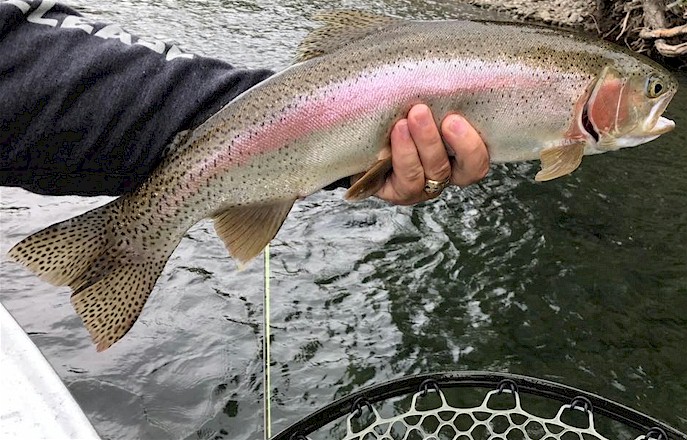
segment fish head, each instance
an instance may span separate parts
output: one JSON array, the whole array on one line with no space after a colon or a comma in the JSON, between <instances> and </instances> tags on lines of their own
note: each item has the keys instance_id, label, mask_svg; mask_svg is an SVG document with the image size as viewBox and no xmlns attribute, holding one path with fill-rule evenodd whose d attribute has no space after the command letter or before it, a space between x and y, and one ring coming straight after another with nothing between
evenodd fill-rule
<instances>
[{"instance_id":1,"label":"fish head","mask_svg":"<svg viewBox=\"0 0 687 440\"><path fill-rule=\"evenodd\" d=\"M676 92L678 85L677 80L666 70L655 63L649 64L640 62L625 66L606 66L600 74L585 106L581 121L585 128L596 140L595 148L599 153L638 145L648 142L673 129L675 125L673 121L661 116Z\"/></svg>"}]
</instances>

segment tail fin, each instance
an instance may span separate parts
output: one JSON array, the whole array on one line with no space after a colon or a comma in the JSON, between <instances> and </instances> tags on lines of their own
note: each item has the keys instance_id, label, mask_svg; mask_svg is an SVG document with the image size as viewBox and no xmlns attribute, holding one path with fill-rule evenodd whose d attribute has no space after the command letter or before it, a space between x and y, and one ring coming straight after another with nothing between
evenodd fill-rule
<instances>
[{"instance_id":1,"label":"tail fin","mask_svg":"<svg viewBox=\"0 0 687 440\"><path fill-rule=\"evenodd\" d=\"M137 319L173 248L165 247L149 249L137 249L131 243L131 238L123 226L119 225L121 198L106 205L49 227L24 239L9 251L9 257L26 266L43 279L55 285L69 285L73 290L71 301L74 308L83 321L99 351L105 350L125 335Z\"/></svg>"}]
</instances>

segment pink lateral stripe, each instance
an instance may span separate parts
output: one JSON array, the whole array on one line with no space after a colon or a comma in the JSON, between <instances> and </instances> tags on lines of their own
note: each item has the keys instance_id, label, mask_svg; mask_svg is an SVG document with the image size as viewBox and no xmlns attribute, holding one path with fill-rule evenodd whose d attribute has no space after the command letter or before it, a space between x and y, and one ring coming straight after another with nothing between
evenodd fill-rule
<instances>
[{"instance_id":1,"label":"pink lateral stripe","mask_svg":"<svg viewBox=\"0 0 687 440\"><path fill-rule=\"evenodd\" d=\"M209 177L226 171L234 166L240 166L255 156L277 150L311 132L322 131L355 118L367 116L416 97L446 96L463 91L475 92L492 88L513 88L527 85L537 87L536 74L531 67L526 72L521 65L471 60L453 60L431 59L382 65L377 68L326 86L315 96L296 96L290 107L262 126L251 126L238 133L228 147L208 157L191 170L187 177L194 184L189 189L192 193Z\"/></svg>"}]
</instances>

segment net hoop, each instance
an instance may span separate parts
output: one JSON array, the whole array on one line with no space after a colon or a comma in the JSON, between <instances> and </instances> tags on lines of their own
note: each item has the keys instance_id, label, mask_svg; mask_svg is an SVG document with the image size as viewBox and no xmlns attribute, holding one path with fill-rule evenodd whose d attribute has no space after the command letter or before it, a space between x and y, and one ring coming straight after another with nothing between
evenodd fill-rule
<instances>
[{"instance_id":1,"label":"net hoop","mask_svg":"<svg viewBox=\"0 0 687 440\"><path fill-rule=\"evenodd\" d=\"M307 435L312 434L330 423L346 417L349 433L351 419L360 415L363 410L368 410L376 417L388 424L389 420L383 420L374 408L374 404L400 396L413 395L413 409L418 396L434 391L439 395L443 403L447 403L441 390L457 388L484 388L493 390L488 392L484 402L487 402L493 393L509 392L513 394L519 409L519 394L527 394L553 400L562 404L559 414L567 408L579 409L588 414L593 429L593 415L600 415L646 434L636 437L640 440L687 440L687 435L664 423L638 411L598 395L569 386L546 380L516 374L475 371L461 371L414 375L400 378L363 388L347 396L337 400L314 412L277 434L272 440L307 440Z\"/></svg>"}]
</instances>

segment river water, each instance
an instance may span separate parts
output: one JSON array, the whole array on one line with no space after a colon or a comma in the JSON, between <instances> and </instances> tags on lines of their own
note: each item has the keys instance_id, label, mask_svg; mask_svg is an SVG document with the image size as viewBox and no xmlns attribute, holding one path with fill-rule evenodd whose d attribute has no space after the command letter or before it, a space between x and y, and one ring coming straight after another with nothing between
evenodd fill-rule
<instances>
[{"instance_id":1,"label":"river water","mask_svg":"<svg viewBox=\"0 0 687 440\"><path fill-rule=\"evenodd\" d=\"M574 175L541 185L532 181L538 164L528 163L493 167L489 177L471 188L446 190L440 200L414 207L394 207L374 199L354 204L342 201L342 192L320 192L298 203L271 247L273 433L359 387L414 373L453 370L489 370L533 375L592 391L687 430L687 134L687 77L681 76L682 90L667 111L679 129L645 146L586 159ZM97 353L69 303L69 289L52 287L12 263L2 260L0 299L41 348L105 439L256 438L262 435L261 339L263 264L257 260L238 273L208 221L192 227L170 260L137 324L122 341L103 353ZM169 0L154 2L76 0L70 3L92 19L118 23L136 35L176 43L189 52L220 58L240 66L280 69L290 64L297 43L314 24L306 18L320 8L360 6L354 1L307 0ZM29 233L103 204L109 198L45 197L5 187L0 191L1 253ZM376 0L365 3L365 9L416 18L466 17L480 12L451 1Z\"/></svg>"}]
</instances>

